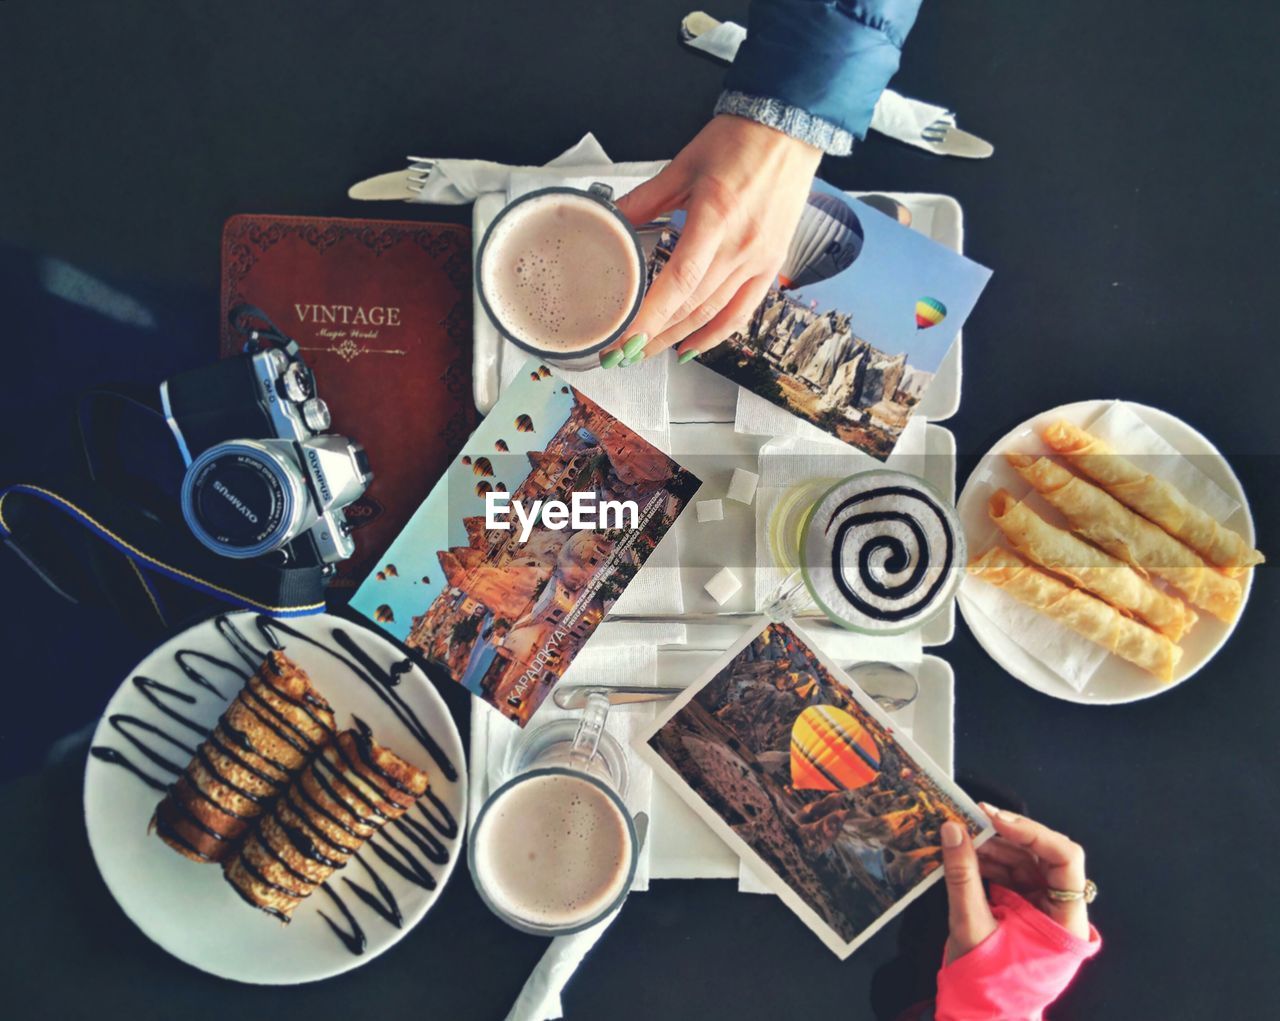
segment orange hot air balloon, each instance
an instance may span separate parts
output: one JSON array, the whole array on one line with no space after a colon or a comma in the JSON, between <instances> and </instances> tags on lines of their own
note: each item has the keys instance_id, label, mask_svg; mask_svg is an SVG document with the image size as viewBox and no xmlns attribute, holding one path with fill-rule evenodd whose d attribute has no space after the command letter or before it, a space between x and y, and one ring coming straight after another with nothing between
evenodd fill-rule
<instances>
[{"instance_id":1,"label":"orange hot air balloon","mask_svg":"<svg viewBox=\"0 0 1280 1021\"><path fill-rule=\"evenodd\" d=\"M515 420L514 425L518 432L531 432L535 431L532 418L527 414L521 414Z\"/></svg>"},{"instance_id":2,"label":"orange hot air balloon","mask_svg":"<svg viewBox=\"0 0 1280 1021\"><path fill-rule=\"evenodd\" d=\"M826 791L855 790L873 781L879 773L881 757L879 749L870 733L849 713L830 705L808 706L796 719L792 728L790 751L792 786L798 790L822 790Z\"/></svg>"},{"instance_id":3,"label":"orange hot air balloon","mask_svg":"<svg viewBox=\"0 0 1280 1021\"><path fill-rule=\"evenodd\" d=\"M473 464L473 473L479 476L492 476L494 472L492 464L488 458L483 456L476 459Z\"/></svg>"},{"instance_id":4,"label":"orange hot air balloon","mask_svg":"<svg viewBox=\"0 0 1280 1021\"><path fill-rule=\"evenodd\" d=\"M535 382L539 381L541 377L537 371L531 371L530 376L531 380Z\"/></svg>"},{"instance_id":5,"label":"orange hot air balloon","mask_svg":"<svg viewBox=\"0 0 1280 1021\"><path fill-rule=\"evenodd\" d=\"M383 569L387 577L398 577L398 571L395 565L388 563Z\"/></svg>"},{"instance_id":6,"label":"orange hot air balloon","mask_svg":"<svg viewBox=\"0 0 1280 1021\"><path fill-rule=\"evenodd\" d=\"M387 604L382 604L377 607L374 614L375 620L382 623L394 621L394 614L391 607Z\"/></svg>"},{"instance_id":7,"label":"orange hot air balloon","mask_svg":"<svg viewBox=\"0 0 1280 1021\"><path fill-rule=\"evenodd\" d=\"M468 455L463 455L460 462L464 465L471 465L473 459Z\"/></svg>"},{"instance_id":8,"label":"orange hot air balloon","mask_svg":"<svg viewBox=\"0 0 1280 1021\"><path fill-rule=\"evenodd\" d=\"M505 452L509 451L509 446L505 439L500 438L495 441L495 450L498 452Z\"/></svg>"},{"instance_id":9,"label":"orange hot air balloon","mask_svg":"<svg viewBox=\"0 0 1280 1021\"><path fill-rule=\"evenodd\" d=\"M483 479L476 483L475 492L478 497L482 497L493 490L493 486L487 481Z\"/></svg>"},{"instance_id":10,"label":"orange hot air balloon","mask_svg":"<svg viewBox=\"0 0 1280 1021\"><path fill-rule=\"evenodd\" d=\"M551 370L544 364L540 364L537 371L540 377L545 378L551 376Z\"/></svg>"}]
</instances>

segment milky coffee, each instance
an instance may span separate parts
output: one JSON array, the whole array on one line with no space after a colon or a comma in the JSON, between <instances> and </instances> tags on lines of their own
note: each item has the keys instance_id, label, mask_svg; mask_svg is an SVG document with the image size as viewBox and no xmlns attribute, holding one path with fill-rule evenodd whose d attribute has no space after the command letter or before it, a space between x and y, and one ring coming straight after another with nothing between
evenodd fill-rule
<instances>
[{"instance_id":1,"label":"milky coffee","mask_svg":"<svg viewBox=\"0 0 1280 1021\"><path fill-rule=\"evenodd\" d=\"M621 896L629 880L633 853L629 827L616 802L596 784L578 775L534 774L511 785L488 805L474 838L473 867L478 884L498 911L538 928L569 928L594 921Z\"/></svg>"},{"instance_id":2,"label":"milky coffee","mask_svg":"<svg viewBox=\"0 0 1280 1021\"><path fill-rule=\"evenodd\" d=\"M503 331L530 347L554 355L586 351L608 340L629 320L642 284L643 266L632 234L625 223L608 207L590 197L570 191L557 191L513 203L494 224L481 253L480 285L494 317Z\"/></svg>"}]
</instances>

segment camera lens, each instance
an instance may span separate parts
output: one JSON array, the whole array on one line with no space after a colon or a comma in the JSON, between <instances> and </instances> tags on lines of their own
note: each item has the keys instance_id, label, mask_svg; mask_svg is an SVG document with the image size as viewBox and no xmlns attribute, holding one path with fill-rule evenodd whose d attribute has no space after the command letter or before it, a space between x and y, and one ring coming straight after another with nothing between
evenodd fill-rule
<instances>
[{"instance_id":1,"label":"camera lens","mask_svg":"<svg viewBox=\"0 0 1280 1021\"><path fill-rule=\"evenodd\" d=\"M202 544L220 554L235 558L254 557L278 548L292 537L305 500L302 481L295 466L266 445L248 440L212 447L191 463L182 486L182 511L192 532Z\"/></svg>"}]
</instances>

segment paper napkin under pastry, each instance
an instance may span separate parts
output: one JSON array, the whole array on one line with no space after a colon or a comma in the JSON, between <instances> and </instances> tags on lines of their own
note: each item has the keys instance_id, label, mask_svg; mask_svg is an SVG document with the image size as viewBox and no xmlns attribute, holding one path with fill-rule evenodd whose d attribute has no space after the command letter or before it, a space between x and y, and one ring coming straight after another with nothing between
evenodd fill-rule
<instances>
[{"instance_id":1,"label":"paper napkin under pastry","mask_svg":"<svg viewBox=\"0 0 1280 1021\"><path fill-rule=\"evenodd\" d=\"M686 630L680 623L660 624L604 623L563 676L559 684L657 685L657 645L684 643ZM618 911L583 932L554 938L527 981L508 1016L508 1021L542 1021L562 1017L560 994L583 958L617 916ZM504 762L512 741L521 739L521 733L491 708L475 701L471 727L469 814L472 824L486 795L503 781ZM652 721L662 702L615 708L610 712L605 728L623 747L631 776L625 801L630 811L651 814L653 772L630 751L633 737ZM648 890L650 842L646 841L640 852L632 892ZM581 714L563 711L549 698L539 709L530 727Z\"/></svg>"},{"instance_id":2,"label":"paper napkin under pastry","mask_svg":"<svg viewBox=\"0 0 1280 1021\"><path fill-rule=\"evenodd\" d=\"M980 615L1077 692L1083 691L1110 653L1059 623L1021 603L1001 589L967 576L961 585L959 598L964 602L966 612ZM1239 504L1121 401L1115 401L1084 427L1122 454L1141 457L1143 469L1177 487L1193 503L1222 523L1239 509ZM969 485L977 487L972 496L983 509L996 490L1004 487L1052 522L1057 513L1024 483L1001 456L986 457L975 470ZM1003 542L999 530L992 522L984 532L967 536L970 559ZM1051 451L1030 427L1008 447L1009 452L1048 455Z\"/></svg>"}]
</instances>

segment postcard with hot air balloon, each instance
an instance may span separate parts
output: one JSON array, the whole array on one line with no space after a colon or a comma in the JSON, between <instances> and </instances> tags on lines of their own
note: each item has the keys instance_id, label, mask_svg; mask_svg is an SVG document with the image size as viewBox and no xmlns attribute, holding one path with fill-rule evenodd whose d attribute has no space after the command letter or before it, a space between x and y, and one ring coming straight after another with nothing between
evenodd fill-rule
<instances>
[{"instance_id":1,"label":"postcard with hot air balloon","mask_svg":"<svg viewBox=\"0 0 1280 1021\"><path fill-rule=\"evenodd\" d=\"M991 275L990 271L826 183L815 181L776 282L746 328L698 358L700 363L828 433L882 461L889 456ZM651 273L660 271L678 241L684 213L676 212L651 257Z\"/></svg>"},{"instance_id":2,"label":"postcard with hot air balloon","mask_svg":"<svg viewBox=\"0 0 1280 1021\"><path fill-rule=\"evenodd\" d=\"M839 957L843 959L942 876L940 829L945 821L959 821L981 843L993 832L976 804L842 672L786 623L770 623L761 632L751 630L679 696L649 731L636 739L635 750Z\"/></svg>"},{"instance_id":3,"label":"postcard with hot air balloon","mask_svg":"<svg viewBox=\"0 0 1280 1021\"><path fill-rule=\"evenodd\" d=\"M464 445L461 452L354 595L350 605L415 652L431 677L455 680L523 727L666 534L701 483L694 475L536 360L530 360ZM598 514L583 514L578 521L552 518L549 503L569 504L576 494L589 497ZM604 511L605 504L634 507L634 516ZM526 515L521 519L511 511L518 502Z\"/></svg>"}]
</instances>

